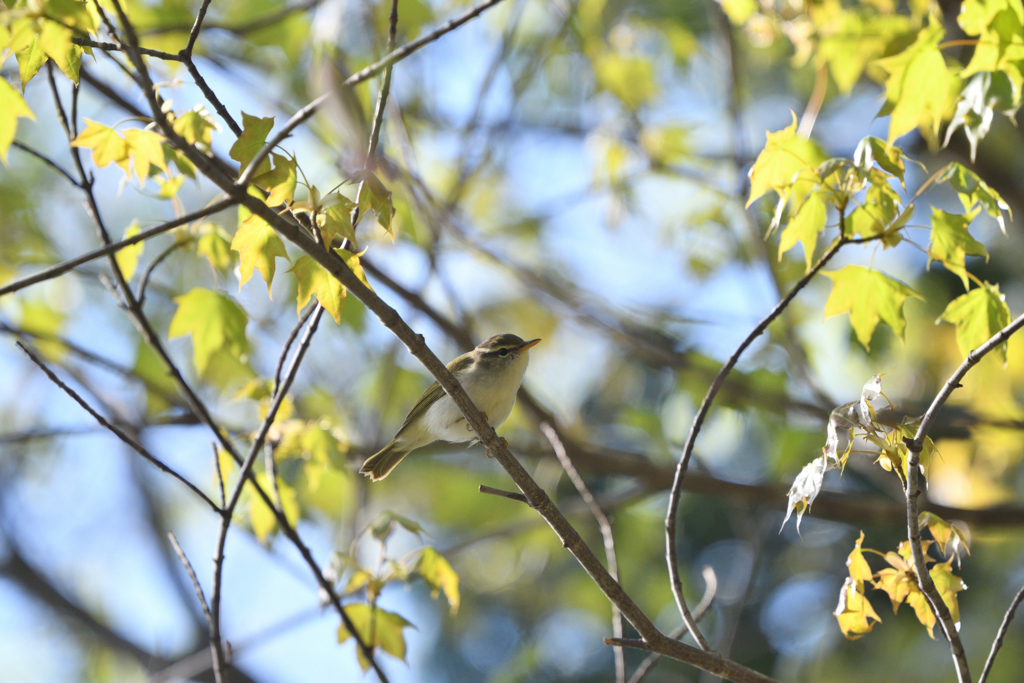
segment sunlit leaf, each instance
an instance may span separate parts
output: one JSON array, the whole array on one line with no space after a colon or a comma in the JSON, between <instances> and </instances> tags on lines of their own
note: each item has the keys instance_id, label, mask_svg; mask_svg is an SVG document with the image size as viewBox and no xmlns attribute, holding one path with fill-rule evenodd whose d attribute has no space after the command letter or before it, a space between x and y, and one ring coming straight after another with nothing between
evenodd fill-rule
<instances>
[{"instance_id":1,"label":"sunlit leaf","mask_svg":"<svg viewBox=\"0 0 1024 683\"><path fill-rule=\"evenodd\" d=\"M841 590L838 604L834 612L842 632L847 639L856 640L870 632L876 624L882 622L863 593L863 586L861 582L850 577L847 577Z\"/></svg>"},{"instance_id":2,"label":"sunlit leaf","mask_svg":"<svg viewBox=\"0 0 1024 683\"><path fill-rule=\"evenodd\" d=\"M342 259L348 267L362 283L372 290L359 259L366 252L364 251L357 254L341 248L334 250Z\"/></svg>"},{"instance_id":3,"label":"sunlit leaf","mask_svg":"<svg viewBox=\"0 0 1024 683\"><path fill-rule=\"evenodd\" d=\"M144 242L140 242L123 248L117 251L115 255L115 259L126 281L130 281L137 267L138 260L142 253L144 248ZM133 221L125 231L123 238L126 239L139 234L140 228L137 222Z\"/></svg>"},{"instance_id":4,"label":"sunlit leaf","mask_svg":"<svg viewBox=\"0 0 1024 683\"><path fill-rule=\"evenodd\" d=\"M176 117L172 124L173 130L190 144L201 144L208 149L212 142L212 132L217 129L217 124L200 104L194 109L186 112Z\"/></svg>"},{"instance_id":5,"label":"sunlit leaf","mask_svg":"<svg viewBox=\"0 0 1024 683\"><path fill-rule=\"evenodd\" d=\"M833 281L833 287L825 307L825 318L849 311L851 324L861 344L868 350L872 335L879 321L886 322L899 338L903 339L905 324L903 309L904 302L909 297L922 298L909 287L888 277L880 272L857 266L850 265L839 270L822 273Z\"/></svg>"},{"instance_id":6,"label":"sunlit leaf","mask_svg":"<svg viewBox=\"0 0 1024 683\"><path fill-rule=\"evenodd\" d=\"M966 357L971 351L981 345L1010 323L1010 312L1005 300L1005 295L1000 292L998 284L984 282L982 286L976 288L950 302L938 320L955 324L957 344L961 354ZM1006 357L1006 342L998 349L1005 363Z\"/></svg>"},{"instance_id":7,"label":"sunlit leaf","mask_svg":"<svg viewBox=\"0 0 1024 683\"><path fill-rule=\"evenodd\" d=\"M68 78L78 85L81 60L82 48L72 42L73 30L53 21L43 21L38 37L38 44L40 48Z\"/></svg>"},{"instance_id":8,"label":"sunlit leaf","mask_svg":"<svg viewBox=\"0 0 1024 683\"><path fill-rule=\"evenodd\" d=\"M758 156L748 173L751 184L750 195L747 206L770 190L775 190L781 196L784 190L794 184L801 176L816 178L816 167L828 157L816 142L803 138L797 134L797 122L794 114L793 121L789 127L774 133L768 133L766 146Z\"/></svg>"},{"instance_id":9,"label":"sunlit leaf","mask_svg":"<svg viewBox=\"0 0 1024 683\"><path fill-rule=\"evenodd\" d=\"M249 521L254 534L261 543L266 543L271 534L278 528L277 520L274 512L252 488L252 482L246 484L247 493L250 497L249 504ZM297 522L301 514L296 490L279 477L275 480L280 504L280 508L289 524L293 527ZM271 500L276 502L270 487L270 481L266 473L260 472L255 475L256 481L262 490L267 493Z\"/></svg>"},{"instance_id":10,"label":"sunlit leaf","mask_svg":"<svg viewBox=\"0 0 1024 683\"><path fill-rule=\"evenodd\" d=\"M610 92L631 110L637 110L652 99L658 94L658 87L655 78L655 66L649 58L639 55L625 55L612 52L603 52L592 57L593 68L598 88Z\"/></svg>"},{"instance_id":11,"label":"sunlit leaf","mask_svg":"<svg viewBox=\"0 0 1024 683\"><path fill-rule=\"evenodd\" d=\"M242 111L243 131L229 150L229 157L239 162L243 171L266 143L266 139L274 125L274 117L257 118ZM260 174L270 170L270 162L268 158L262 162L256 174Z\"/></svg>"},{"instance_id":12,"label":"sunlit leaf","mask_svg":"<svg viewBox=\"0 0 1024 683\"><path fill-rule=\"evenodd\" d=\"M153 131L134 129L127 129L124 135L127 157L131 159L137 176L140 182L144 182L149 177L151 166L155 166L167 173L167 168L163 148L164 137Z\"/></svg>"},{"instance_id":13,"label":"sunlit leaf","mask_svg":"<svg viewBox=\"0 0 1024 683\"><path fill-rule=\"evenodd\" d=\"M222 274L227 272L233 260L231 246L232 239L229 233L218 225L210 224L204 224L203 232L196 243L197 253L205 257L212 267Z\"/></svg>"},{"instance_id":14,"label":"sunlit leaf","mask_svg":"<svg viewBox=\"0 0 1024 683\"><path fill-rule=\"evenodd\" d=\"M277 257L289 258L283 242L271 226L260 216L252 213L243 206L239 206L239 225L231 243L231 249L239 252L240 264L240 287L246 283L252 276L254 269L260 272L267 285L269 295L276 268L275 262Z\"/></svg>"},{"instance_id":15,"label":"sunlit leaf","mask_svg":"<svg viewBox=\"0 0 1024 683\"><path fill-rule=\"evenodd\" d=\"M298 283L297 310L301 312L308 302L311 296L316 296L319 303L328 311L338 324L340 324L342 308L345 301L346 291L343 285L320 265L309 256L302 256L295 263L290 272L294 274Z\"/></svg>"},{"instance_id":16,"label":"sunlit leaf","mask_svg":"<svg viewBox=\"0 0 1024 683\"><path fill-rule=\"evenodd\" d=\"M104 167L112 162L116 163L127 159L128 148L123 137L112 128L86 118L87 125L71 143L73 147L91 148L93 161L97 167Z\"/></svg>"},{"instance_id":17,"label":"sunlit leaf","mask_svg":"<svg viewBox=\"0 0 1024 683\"><path fill-rule=\"evenodd\" d=\"M38 72L48 58L39 44L37 36L33 35L31 41L28 46L16 53L16 57L19 67L19 74L23 93L26 86Z\"/></svg>"},{"instance_id":18,"label":"sunlit leaf","mask_svg":"<svg viewBox=\"0 0 1024 683\"><path fill-rule=\"evenodd\" d=\"M192 338L194 363L200 375L204 374L214 353L222 350L239 359L248 352L249 346L245 334L247 319L245 312L226 295L208 289L197 287L174 299L178 306L169 326L168 336L172 338L190 334Z\"/></svg>"},{"instance_id":19,"label":"sunlit leaf","mask_svg":"<svg viewBox=\"0 0 1024 683\"><path fill-rule=\"evenodd\" d=\"M825 227L827 211L827 206L824 199L820 193L815 192L810 195L800 208L796 215L792 217L780 237L779 258L799 241L804 247L806 267L809 272L813 261L818 235Z\"/></svg>"},{"instance_id":20,"label":"sunlit leaf","mask_svg":"<svg viewBox=\"0 0 1024 683\"><path fill-rule=\"evenodd\" d=\"M20 93L4 79L0 77L0 158L6 166L8 150L14 139L18 118L23 117L35 120L35 116Z\"/></svg>"},{"instance_id":21,"label":"sunlit leaf","mask_svg":"<svg viewBox=\"0 0 1024 683\"><path fill-rule=\"evenodd\" d=\"M1002 213L1006 212L1012 220L1012 213L1009 206L998 193L986 183L976 174L958 163L954 162L949 164L941 175L937 178L937 182L947 182L957 192L966 212L971 213L978 204L998 222L1002 231L1006 234L1005 222Z\"/></svg>"},{"instance_id":22,"label":"sunlit leaf","mask_svg":"<svg viewBox=\"0 0 1024 683\"><path fill-rule=\"evenodd\" d=\"M443 591L449 603L452 614L456 613L460 604L459 577L446 559L433 548L428 546L423 548L415 566L414 571L421 575L432 590L432 597L436 599L440 591Z\"/></svg>"},{"instance_id":23,"label":"sunlit leaf","mask_svg":"<svg viewBox=\"0 0 1024 683\"><path fill-rule=\"evenodd\" d=\"M345 612L359 636L361 641L372 649L379 647L386 652L404 661L406 653L406 646L402 629L413 625L397 614L376 607L372 608L364 603L355 603L344 607ZM343 643L352 636L343 623L338 630L338 642ZM363 671L369 670L370 664L357 645L356 654Z\"/></svg>"},{"instance_id":24,"label":"sunlit leaf","mask_svg":"<svg viewBox=\"0 0 1024 683\"><path fill-rule=\"evenodd\" d=\"M168 398L177 396L177 386L168 367L157 353L148 343L140 338L136 353L136 359L132 372L146 384L147 412L152 415L158 414L172 406Z\"/></svg>"},{"instance_id":25,"label":"sunlit leaf","mask_svg":"<svg viewBox=\"0 0 1024 683\"><path fill-rule=\"evenodd\" d=\"M263 187L271 193L265 201L270 206L276 206L283 203L288 203L292 201L297 183L296 159L273 153L271 156L273 160L273 169L259 175L252 179L254 183Z\"/></svg>"},{"instance_id":26,"label":"sunlit leaf","mask_svg":"<svg viewBox=\"0 0 1024 683\"><path fill-rule=\"evenodd\" d=\"M984 257L987 261L989 256L985 246L973 238L967 230L975 215L971 213L962 215L950 214L933 207L931 223L932 224L931 239L928 252L929 264L934 260L941 261L946 268L960 277L964 285L965 289L969 289L969 282L965 266L965 259L967 255Z\"/></svg>"}]
</instances>

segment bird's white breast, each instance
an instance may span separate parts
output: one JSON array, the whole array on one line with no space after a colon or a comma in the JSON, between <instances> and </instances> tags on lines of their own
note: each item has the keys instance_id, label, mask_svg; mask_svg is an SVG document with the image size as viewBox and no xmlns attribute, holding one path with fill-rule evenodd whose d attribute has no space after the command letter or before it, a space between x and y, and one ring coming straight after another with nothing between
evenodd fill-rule
<instances>
[{"instance_id":1,"label":"bird's white breast","mask_svg":"<svg viewBox=\"0 0 1024 683\"><path fill-rule=\"evenodd\" d=\"M477 408L486 414L490 425L495 428L501 425L511 412L529 360L525 351L503 373L483 372L476 366L459 375L458 379ZM466 423L453 400L446 394L425 411L424 420L427 430L437 439L453 442L473 441L476 437L475 433L468 429Z\"/></svg>"}]
</instances>

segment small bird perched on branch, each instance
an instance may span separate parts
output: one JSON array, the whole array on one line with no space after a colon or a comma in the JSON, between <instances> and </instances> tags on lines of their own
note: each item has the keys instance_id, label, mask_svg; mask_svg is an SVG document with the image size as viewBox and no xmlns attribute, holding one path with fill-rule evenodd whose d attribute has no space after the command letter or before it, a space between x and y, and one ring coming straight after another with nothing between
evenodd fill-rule
<instances>
[{"instance_id":1,"label":"small bird perched on branch","mask_svg":"<svg viewBox=\"0 0 1024 683\"><path fill-rule=\"evenodd\" d=\"M506 333L494 336L484 341L471 351L458 357L446 366L493 428L500 426L508 417L512 409L528 363L528 350L542 340L536 339L525 341L513 334ZM377 482L386 477L409 452L438 440L458 443L476 440L456 404L435 381L421 396L409 413L397 434L383 449L366 460L359 471Z\"/></svg>"}]
</instances>

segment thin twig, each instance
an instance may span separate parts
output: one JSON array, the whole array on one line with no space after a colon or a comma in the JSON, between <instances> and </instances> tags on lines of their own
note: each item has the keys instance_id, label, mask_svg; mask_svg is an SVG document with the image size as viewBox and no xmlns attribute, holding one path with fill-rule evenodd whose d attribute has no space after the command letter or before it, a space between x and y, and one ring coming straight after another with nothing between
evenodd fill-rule
<instances>
[{"instance_id":1,"label":"thin twig","mask_svg":"<svg viewBox=\"0 0 1024 683\"><path fill-rule=\"evenodd\" d=\"M188 242L180 241L175 241L154 258L144 271L139 283L136 297L140 307L144 306L146 290L151 277L156 268L177 249L185 245Z\"/></svg>"},{"instance_id":2,"label":"thin twig","mask_svg":"<svg viewBox=\"0 0 1024 683\"><path fill-rule=\"evenodd\" d=\"M693 664L703 670L736 683L779 683L774 679L744 667L736 671L736 664L716 653L701 650L662 635L659 639L653 642L647 640L606 638L604 642L609 645L617 645L661 654L682 661Z\"/></svg>"},{"instance_id":3,"label":"thin twig","mask_svg":"<svg viewBox=\"0 0 1024 683\"><path fill-rule=\"evenodd\" d=\"M85 38L72 37L72 43L82 46L94 48L106 51L111 51L118 52L125 51L123 47L115 43L103 42L93 40ZM147 48L139 48L139 52L144 55L175 62L182 61L179 55L174 54Z\"/></svg>"},{"instance_id":4,"label":"thin twig","mask_svg":"<svg viewBox=\"0 0 1024 683\"><path fill-rule=\"evenodd\" d=\"M202 3L190 32L186 48L183 51L183 57L190 59L197 39L198 37L211 0L203 0Z\"/></svg>"},{"instance_id":5,"label":"thin twig","mask_svg":"<svg viewBox=\"0 0 1024 683\"><path fill-rule=\"evenodd\" d=\"M1008 628L1014 617L1016 609L1024 599L1024 587L1022 587L1011 602L1010 606L1005 614L995 639L994 639L991 650L977 683L985 683L992 667L996 656L1000 649Z\"/></svg>"},{"instance_id":6,"label":"thin twig","mask_svg":"<svg viewBox=\"0 0 1024 683\"><path fill-rule=\"evenodd\" d=\"M12 147L19 149L39 159L60 173L76 187L80 187L78 182L68 171L51 159L38 151L18 141L13 141L11 144Z\"/></svg>"},{"instance_id":7,"label":"thin twig","mask_svg":"<svg viewBox=\"0 0 1024 683\"><path fill-rule=\"evenodd\" d=\"M705 591L700 601L693 610L693 619L699 623L707 613L714 600L717 589L717 576L711 566L703 566L702 573L705 583ZM650 653L637 668L629 679L627 683L640 683L655 667L662 657L661 653ZM668 635L673 639L678 639L687 633L686 624L681 624Z\"/></svg>"},{"instance_id":8,"label":"thin twig","mask_svg":"<svg viewBox=\"0 0 1024 683\"><path fill-rule=\"evenodd\" d=\"M530 503L526 496L518 492L512 492L483 485L479 485L478 490L483 493L513 500L520 502L529 506Z\"/></svg>"},{"instance_id":9,"label":"thin twig","mask_svg":"<svg viewBox=\"0 0 1024 683\"><path fill-rule=\"evenodd\" d=\"M49 379L67 394L104 427L110 431L122 441L159 469L179 480L215 511L219 513L220 509L209 497L182 475L164 463L128 434L105 418L90 405L76 392L65 383L34 353L21 342L14 342L46 375Z\"/></svg>"},{"instance_id":10,"label":"thin twig","mask_svg":"<svg viewBox=\"0 0 1024 683\"><path fill-rule=\"evenodd\" d=\"M167 536L175 552L185 569L191 581L205 618L209 627L212 627L212 623L210 611L204 593L191 564L181 547L172 531L168 531Z\"/></svg>"},{"instance_id":11,"label":"thin twig","mask_svg":"<svg viewBox=\"0 0 1024 683\"><path fill-rule=\"evenodd\" d=\"M617 559L613 532L610 520L598 503L573 464L557 431L550 423L541 422L539 428L551 445L560 463L597 522L603 539L608 570L612 578L618 581ZM614 648L615 680L620 683L625 682L625 660L622 648L618 646ZM612 624L613 638L623 638L622 616L617 607L612 603Z\"/></svg>"},{"instance_id":12,"label":"thin twig","mask_svg":"<svg viewBox=\"0 0 1024 683\"><path fill-rule=\"evenodd\" d=\"M102 257L110 255L128 246L133 245L169 231L173 229L231 207L237 203L237 199L229 197L210 205L205 208L185 215L149 229L115 243L109 243L102 247L77 257L52 266L44 270L0 288L0 297L18 291L27 287L59 276L72 269Z\"/></svg>"},{"instance_id":13,"label":"thin twig","mask_svg":"<svg viewBox=\"0 0 1024 683\"><path fill-rule=\"evenodd\" d=\"M961 380L984 356L1004 343L1024 325L1024 315L1021 315L979 347L971 351L963 362L946 382L925 413L913 439L905 439L908 450L906 490L907 531L920 586L948 641L960 683L967 683L971 680L968 661L958 632L948 608L939 594L927 569L920 535L918 498L922 495L918 484L920 456L928 431L938 412L955 390L961 387Z\"/></svg>"},{"instance_id":14,"label":"thin twig","mask_svg":"<svg viewBox=\"0 0 1024 683\"><path fill-rule=\"evenodd\" d=\"M286 340L278 359L274 374L273 388L271 395L276 395L281 384L281 379L288 353L302 328L312 314L316 307L307 307L295 326L290 333Z\"/></svg>"},{"instance_id":15,"label":"thin twig","mask_svg":"<svg viewBox=\"0 0 1024 683\"><path fill-rule=\"evenodd\" d=\"M394 50L378 61L345 79L338 87L342 88L351 87L376 75L388 67L402 60L426 45L437 40L448 33L473 19L503 0L485 0L462 14L450 20L433 31ZM297 127L314 115L318 110L334 93L328 92L317 98L294 114L284 126L257 154L237 182L237 186L244 188L250 181L256 169L269 154L275 148Z\"/></svg>"},{"instance_id":16,"label":"thin twig","mask_svg":"<svg viewBox=\"0 0 1024 683\"><path fill-rule=\"evenodd\" d=\"M847 242L842 234L822 256L811 270L800 279L789 292L758 324L733 353L716 376L708 390L692 423L673 480L665 523L666 559L674 597L684 621L703 651L710 647L689 613L682 590L682 582L679 574L676 541L676 520L682 489L682 485L697 436L715 398L724 383L727 376L744 352L788 306L795 297Z\"/></svg>"}]
</instances>

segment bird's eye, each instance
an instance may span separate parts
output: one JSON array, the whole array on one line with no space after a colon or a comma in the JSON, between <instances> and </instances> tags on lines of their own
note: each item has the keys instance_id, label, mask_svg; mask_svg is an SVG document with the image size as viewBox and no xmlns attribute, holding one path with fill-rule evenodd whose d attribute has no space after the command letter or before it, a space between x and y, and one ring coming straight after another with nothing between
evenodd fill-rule
<instances>
[{"instance_id":1,"label":"bird's eye","mask_svg":"<svg viewBox=\"0 0 1024 683\"><path fill-rule=\"evenodd\" d=\"M503 356L507 356L509 352L507 348L503 348L498 351L499 355Z\"/></svg>"}]
</instances>

